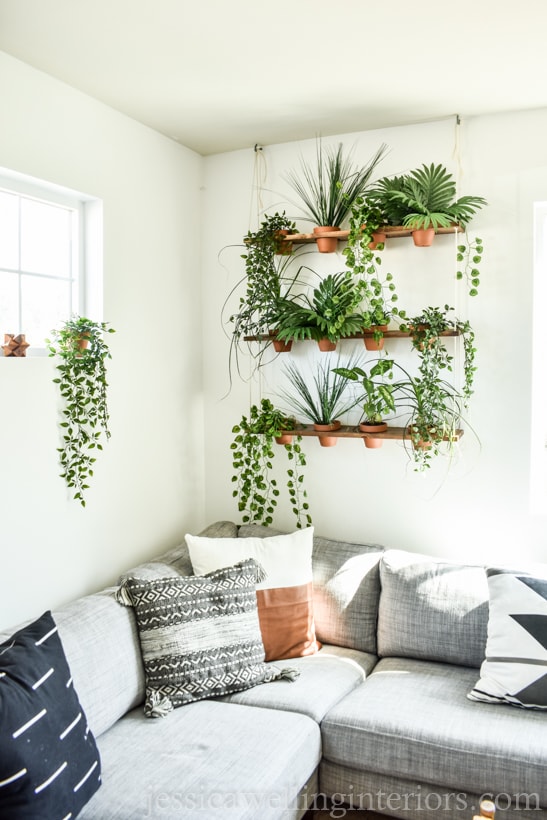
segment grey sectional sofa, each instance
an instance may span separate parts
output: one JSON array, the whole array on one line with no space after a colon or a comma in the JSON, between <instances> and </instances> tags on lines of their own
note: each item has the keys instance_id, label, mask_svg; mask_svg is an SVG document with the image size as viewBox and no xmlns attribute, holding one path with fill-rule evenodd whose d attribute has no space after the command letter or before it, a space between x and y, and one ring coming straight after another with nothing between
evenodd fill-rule
<instances>
[{"instance_id":1,"label":"grey sectional sofa","mask_svg":"<svg viewBox=\"0 0 547 820\"><path fill-rule=\"evenodd\" d=\"M484 568L437 562L429 557L371 546L314 538L314 611L317 636L324 646L317 654L290 660L301 673L297 681L268 683L220 699L199 701L174 710L165 718L150 720L143 715L144 677L134 613L115 602L115 587L80 599L54 613L78 694L101 753L103 783L79 816L85 820L236 818L254 820L302 817L308 807L322 808L328 796L331 817L343 817L346 806L375 809L392 816L419 820L442 812L442 818L471 820L484 793L495 797L502 817L547 819L547 713L470 701L466 696L476 683L487 636L488 592ZM130 572L142 578L160 577L167 573L193 574L187 550L185 544ZM203 532L209 536L227 537L272 534L272 530L218 522Z\"/></svg>"}]
</instances>

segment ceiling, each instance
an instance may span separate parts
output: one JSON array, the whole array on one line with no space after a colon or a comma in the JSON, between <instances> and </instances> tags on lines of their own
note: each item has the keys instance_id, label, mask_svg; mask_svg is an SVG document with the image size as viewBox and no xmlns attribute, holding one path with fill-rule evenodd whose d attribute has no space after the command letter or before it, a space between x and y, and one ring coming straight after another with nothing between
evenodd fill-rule
<instances>
[{"instance_id":1,"label":"ceiling","mask_svg":"<svg viewBox=\"0 0 547 820\"><path fill-rule=\"evenodd\" d=\"M543 0L521 0L517 4L488 0L460 0L453 4L429 1L390 0L387 4L363 0L88 0L0 0L0 49L205 155L248 147L412 123L449 117L547 107L547 3Z\"/></svg>"}]
</instances>

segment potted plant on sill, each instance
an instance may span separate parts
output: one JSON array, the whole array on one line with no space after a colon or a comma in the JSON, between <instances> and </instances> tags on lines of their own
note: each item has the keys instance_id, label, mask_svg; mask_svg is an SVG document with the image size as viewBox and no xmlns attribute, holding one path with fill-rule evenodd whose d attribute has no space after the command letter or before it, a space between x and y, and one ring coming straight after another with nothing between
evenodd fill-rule
<instances>
[{"instance_id":1,"label":"potted plant on sill","mask_svg":"<svg viewBox=\"0 0 547 820\"><path fill-rule=\"evenodd\" d=\"M329 363L318 362L313 378L313 386L309 386L305 378L294 362L292 362L284 368L291 388L282 391L282 397L293 410L312 423L315 430L320 433L326 433L340 429L341 424L340 417L355 407L359 402L359 397L347 396L350 379L334 370ZM337 442L336 436L319 435L319 444L324 447L334 446ZM348 366L348 370L358 365L359 357L351 357ZM340 365L340 356L337 363Z\"/></svg>"},{"instance_id":2,"label":"potted plant on sill","mask_svg":"<svg viewBox=\"0 0 547 820\"><path fill-rule=\"evenodd\" d=\"M364 284L355 280L348 271L327 275L313 291L311 298L305 293L294 298L281 300L276 328L277 338L284 341L309 339L317 341L320 349L326 351L333 351L341 338L351 336L362 331L364 323L363 314L357 310L363 299Z\"/></svg>"},{"instance_id":3,"label":"potted plant on sill","mask_svg":"<svg viewBox=\"0 0 547 820\"><path fill-rule=\"evenodd\" d=\"M405 312L399 310L396 304L398 298L392 274L388 272L383 278L380 273L380 267L382 263L381 253L384 248L383 241L379 241L378 230L386 224L386 214L369 194L366 193L355 201L351 211L349 235L346 247L343 252L346 258L346 266L360 283L364 301L363 317L364 321L364 328L373 331L373 335L364 335L365 349L378 351L382 349L384 344L383 334L387 329L391 316L399 316L404 320Z\"/></svg>"},{"instance_id":4,"label":"potted plant on sill","mask_svg":"<svg viewBox=\"0 0 547 820\"><path fill-rule=\"evenodd\" d=\"M453 177L442 164L425 164L392 182L381 180L377 183L373 193L386 210L392 209L392 215L401 220L400 224L412 230L415 245L422 246L431 245L436 230L441 227L450 228L465 227L477 211L488 203L483 197L466 195L456 199L456 185Z\"/></svg>"},{"instance_id":5,"label":"potted plant on sill","mask_svg":"<svg viewBox=\"0 0 547 820\"><path fill-rule=\"evenodd\" d=\"M387 150L387 146L383 144L364 167L355 166L352 162L351 154L345 155L342 142L335 150L333 146L324 148L320 137L316 143L316 160L314 165L301 160L300 174L295 171L289 171L284 177L303 204L303 217L315 224L314 233L319 237L316 239L319 252L334 252L337 246L337 237L320 238L320 233L332 233L340 230L356 198L363 193L375 169Z\"/></svg>"},{"instance_id":6,"label":"potted plant on sill","mask_svg":"<svg viewBox=\"0 0 547 820\"><path fill-rule=\"evenodd\" d=\"M278 253L283 244L279 238L283 230L293 233L297 225L283 214L276 213L273 215L266 215L257 231L247 233L244 239L245 253L241 255L245 263L245 274L232 289L225 301L222 311L223 315L231 298L244 284L245 294L240 296L238 310L231 314L228 321L232 324L230 347L230 374L232 370L232 362L234 358L239 372L239 346L246 336L270 340L270 331L277 318L278 302L283 298L288 298L295 283L298 278L299 272L288 274L292 258ZM262 346L257 357L259 362L266 348Z\"/></svg>"},{"instance_id":7,"label":"potted plant on sill","mask_svg":"<svg viewBox=\"0 0 547 820\"><path fill-rule=\"evenodd\" d=\"M365 392L360 399L363 405L363 415L359 425L360 431L369 434L364 439L364 443L367 448L378 448L382 446L382 440L374 435L385 431L388 426L384 420L384 416L396 410L393 384L384 382L384 378L393 379L393 359L382 358L377 360L368 373L360 367L346 368L336 368L334 372L353 381L360 380ZM380 378L379 382L374 380Z\"/></svg>"},{"instance_id":8,"label":"potted plant on sill","mask_svg":"<svg viewBox=\"0 0 547 820\"><path fill-rule=\"evenodd\" d=\"M274 457L273 440L281 438L282 433L288 429L295 430L296 421L274 406L270 400L263 398L259 406L252 404L248 416L243 415L239 424L231 429L234 436L231 446L233 471L232 482L237 485L232 494L236 498L243 523L254 523L271 526L280 491L276 479L269 475ZM306 491L303 487L304 476L302 470L306 465L305 455L301 448L301 437L297 434L282 442L290 464L287 470L287 488L290 502L297 521L297 529L312 525Z\"/></svg>"},{"instance_id":9,"label":"potted plant on sill","mask_svg":"<svg viewBox=\"0 0 547 820\"><path fill-rule=\"evenodd\" d=\"M103 449L101 439L103 434L107 441L110 437L108 403L107 399L106 358L112 358L104 335L115 331L104 322L97 322L85 317L74 316L52 331L52 339L46 340L50 357L55 357L59 360L56 366L58 376L52 380L58 387L63 402L61 427L62 445L58 449L62 471L60 475L73 492L73 498L85 507L85 492L89 487L88 481L93 476L95 459L94 451Z\"/></svg>"}]
</instances>

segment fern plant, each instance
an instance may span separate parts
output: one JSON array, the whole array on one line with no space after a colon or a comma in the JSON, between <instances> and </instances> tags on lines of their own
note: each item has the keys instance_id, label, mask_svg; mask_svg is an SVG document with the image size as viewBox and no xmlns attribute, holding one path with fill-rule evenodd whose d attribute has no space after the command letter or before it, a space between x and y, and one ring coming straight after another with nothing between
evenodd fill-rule
<instances>
[{"instance_id":1,"label":"fern plant","mask_svg":"<svg viewBox=\"0 0 547 820\"><path fill-rule=\"evenodd\" d=\"M60 475L73 492L73 498L85 507L85 492L89 487L88 481L93 475L93 466L96 460L95 451L103 449L101 441L103 436L107 441L110 437L107 397L106 358L112 358L103 334L115 332L107 324L76 316L64 322L60 328L52 331L53 340L46 340L50 357L58 357L56 368L59 375L52 380L58 386L63 404L60 426L62 435L62 446L58 449L62 471Z\"/></svg>"}]
</instances>

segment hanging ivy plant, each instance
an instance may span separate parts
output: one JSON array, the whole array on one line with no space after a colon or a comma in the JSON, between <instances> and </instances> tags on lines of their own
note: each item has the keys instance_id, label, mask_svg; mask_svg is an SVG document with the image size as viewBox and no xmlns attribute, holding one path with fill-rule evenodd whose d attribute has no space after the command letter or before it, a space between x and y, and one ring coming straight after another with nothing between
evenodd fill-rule
<instances>
[{"instance_id":1,"label":"hanging ivy plant","mask_svg":"<svg viewBox=\"0 0 547 820\"><path fill-rule=\"evenodd\" d=\"M95 322L87 318L76 316L64 322L60 328L52 331L52 340L46 340L50 356L59 358L56 368L59 375L53 381L57 384L63 402L61 427L62 445L58 449L62 471L60 475L73 492L73 498L85 507L84 493L89 487L88 481L93 475L93 466L96 460L93 450L102 450L101 437L110 438L108 405L107 401L106 358L112 358L103 334L115 332L103 322Z\"/></svg>"},{"instance_id":2,"label":"hanging ivy plant","mask_svg":"<svg viewBox=\"0 0 547 820\"><path fill-rule=\"evenodd\" d=\"M271 526L280 491L276 479L270 476L274 457L274 440L280 436L282 431L295 430L296 421L273 406L269 399L262 399L260 407L252 404L248 417L243 415L239 424L233 427L234 440L231 445L233 469L232 482L237 485L232 494L237 500L243 523L253 523ZM283 446L290 462L287 472L287 488L290 502L297 521L296 528L310 526L312 522L306 491L303 487L304 476L301 470L306 466L305 455L301 448L301 436L294 434L292 440Z\"/></svg>"}]
</instances>

